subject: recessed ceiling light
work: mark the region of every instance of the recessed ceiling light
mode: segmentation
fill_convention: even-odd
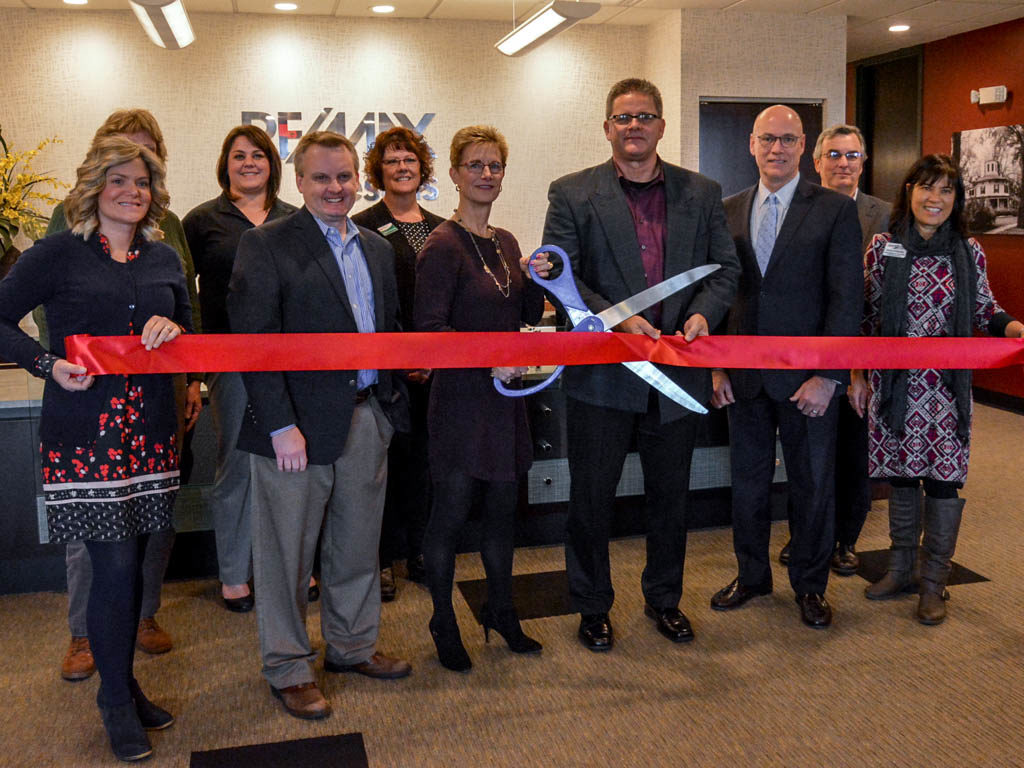
[[[391,5],[376,5],[369,8],[372,12],[380,14],[386,14],[391,13],[395,11],[395,7]]]
[[[297,10],[298,6],[297,4],[289,2],[280,2],[274,4],[274,9],[281,11],[292,11]]]
[[[904,32],[909,30],[910,26],[906,24],[894,24],[887,29],[891,32]]]
[[[88,0],[63,0],[64,4],[75,5],[83,5],[87,4]]]

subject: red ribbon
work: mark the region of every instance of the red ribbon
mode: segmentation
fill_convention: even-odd
[[[709,336],[687,343],[678,336],[664,336],[656,341],[645,336],[615,333],[551,332],[526,333],[496,333],[294,334],[219,334],[182,336],[152,351],[145,350],[137,336],[71,336],[66,339],[67,359],[97,374],[311,370],[452,368],[564,364],[569,365],[647,361],[676,366],[703,367],[822,370],[860,368],[889,369],[969,369],[998,368],[1024,364],[1024,344],[1019,339],[963,338]]]

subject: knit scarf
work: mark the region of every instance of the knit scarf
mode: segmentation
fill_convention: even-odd
[[[948,219],[928,240],[923,239],[915,227],[910,226],[894,234],[892,241],[906,248],[906,258],[887,257],[882,278],[880,336],[905,337],[907,333],[907,299],[912,263],[917,258],[951,254],[955,290],[953,309],[945,329],[946,336],[967,337],[972,336],[972,319],[976,301],[977,285],[977,272],[966,241],[955,233]],[[882,370],[879,397],[879,415],[894,434],[902,438],[905,431],[908,370]],[[940,370],[943,382],[954,394],[957,411],[957,435],[965,445],[969,436],[971,397],[971,370]]]

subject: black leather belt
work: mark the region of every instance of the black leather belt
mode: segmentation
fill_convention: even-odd
[[[363,403],[371,396],[376,394],[377,385],[375,384],[368,387],[358,390],[355,395],[355,404],[358,405]]]

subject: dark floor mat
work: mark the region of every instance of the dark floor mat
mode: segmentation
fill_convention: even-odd
[[[858,551],[857,554],[860,560],[860,564],[857,574],[872,584],[879,581],[887,572],[889,550]],[[951,586],[990,581],[987,578],[953,561],[951,573],[947,585]]]
[[[556,571],[515,575],[512,580],[513,598],[520,620],[550,617],[573,613],[569,603],[569,595],[566,571]],[[487,598],[487,583],[484,579],[457,582],[458,587],[479,623],[481,616],[481,609]]]
[[[190,768],[298,768],[368,768],[368,761],[361,732],[340,735],[219,749],[191,753]]]

